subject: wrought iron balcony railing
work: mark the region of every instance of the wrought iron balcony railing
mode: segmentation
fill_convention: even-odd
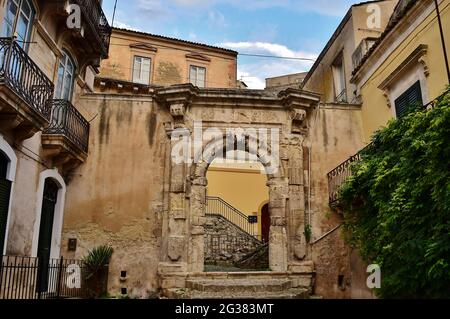
[[[52,82],[20,46],[13,38],[0,38],[0,84],[6,85],[9,89],[13,91],[25,101],[31,108],[49,122],[51,113],[51,108],[46,102],[53,96],[54,87]]]
[[[352,174],[351,168],[351,164],[357,161],[361,161],[361,155],[358,153],[339,165],[339,166],[327,174],[328,178],[329,200],[330,204],[333,204],[337,202],[340,188],[345,182]]]
[[[45,135],[62,135],[82,151],[87,154],[88,151],[90,124],[70,102],[65,100],[55,99],[57,100],[50,100],[49,103],[53,109],[51,121],[49,127],[44,132]]]
[[[101,45],[101,49],[103,58],[107,58],[109,50],[110,38],[112,33],[112,29],[108,22],[103,10],[98,0],[72,0],[74,4],[79,5],[84,16],[85,16],[88,23],[92,31],[94,36],[98,41]]]
[[[336,96],[335,101],[337,103],[347,103],[348,101],[347,95],[346,88],[344,88],[341,93],[340,93]]]

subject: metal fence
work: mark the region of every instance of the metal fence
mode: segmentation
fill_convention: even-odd
[[[84,277],[83,265],[80,260],[62,259],[51,259],[47,261],[43,261],[38,258],[14,256],[2,256],[0,267],[0,299],[55,299],[78,298],[88,298],[88,291]]]

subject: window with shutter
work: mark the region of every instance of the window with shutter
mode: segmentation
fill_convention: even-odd
[[[151,63],[151,59],[137,56],[136,55],[134,59],[133,74],[133,82],[136,83],[148,85],[150,82]]]
[[[395,106],[397,118],[400,118],[406,115],[410,107],[418,105],[423,105],[423,101],[421,88],[420,81],[418,81],[406,91],[399,97],[395,101]]]
[[[190,73],[189,75],[190,83],[201,88],[205,88],[206,72],[206,68],[197,66],[190,65]]]

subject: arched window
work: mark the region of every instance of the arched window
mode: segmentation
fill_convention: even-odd
[[[27,43],[30,38],[35,11],[34,7],[31,0],[6,0],[6,8],[1,30],[1,37],[12,37],[16,33],[17,33],[19,44],[23,49],[29,48]]]
[[[63,55],[59,63],[58,70],[58,74],[55,92],[55,99],[61,99],[70,101],[72,97],[73,88],[75,76],[75,65],[74,61],[71,57],[67,51],[63,51]]]

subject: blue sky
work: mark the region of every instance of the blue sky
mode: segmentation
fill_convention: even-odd
[[[358,1],[346,0],[118,0],[115,22],[115,27],[122,27],[219,46],[230,48],[242,53],[297,57],[316,58],[351,5]],[[313,62],[247,57],[238,57],[238,77],[243,79],[251,88],[264,88],[264,78],[309,70]],[[110,22],[115,0],[103,0],[103,6]]]

